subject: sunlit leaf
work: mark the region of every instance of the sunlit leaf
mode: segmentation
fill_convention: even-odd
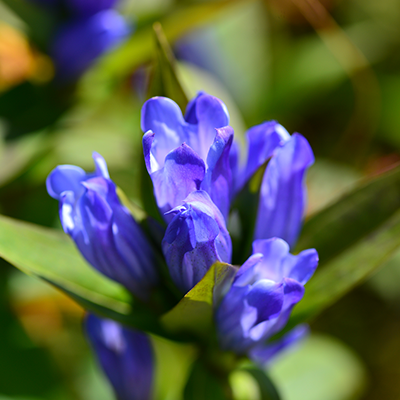
[[[229,285],[233,279],[236,272],[236,268],[228,264],[216,262],[208,271],[204,277],[192,290],[188,292],[176,306],[162,317],[162,324],[169,330],[175,332],[181,332],[204,336],[211,332],[213,323],[213,302],[215,298],[219,298]]]
[[[64,233],[54,229],[45,228],[6,217],[0,215],[0,256],[27,274],[41,278],[62,290],[85,308],[105,316],[136,327],[153,331],[159,332],[157,324],[146,312],[135,308],[130,293],[120,285],[97,272],[96,270],[86,263],[70,239]]]

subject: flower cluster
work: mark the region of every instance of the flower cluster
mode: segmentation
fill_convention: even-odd
[[[32,0],[50,10],[55,19],[60,19],[51,46],[50,52],[55,64],[58,79],[66,81],[74,80],[86,70],[97,58],[117,45],[129,35],[132,29],[125,20],[114,8],[118,0]]]
[[[314,249],[306,250],[297,255],[290,254],[289,250],[296,242],[302,223],[306,202],[305,173],[313,161],[313,153],[306,139],[299,134],[291,135],[275,121],[266,122],[250,129],[246,134],[247,154],[242,157],[229,122],[229,115],[223,101],[201,92],[189,103],[184,117],[176,103],[167,98],[158,97],[148,100],[143,106],[141,120],[145,164],[153,184],[155,200],[165,223],[162,240],[158,243],[173,282],[184,295],[197,284],[216,261],[232,263],[232,241],[227,228],[231,210],[236,196],[246,190],[247,184],[255,172],[266,165],[261,184],[253,236],[253,252],[238,270],[224,297],[215,301],[214,318],[220,349],[232,351],[240,356],[246,355],[261,364],[268,362],[277,352],[303,335],[306,328],[298,327],[276,341],[269,340],[286,325],[292,309],[301,299],[304,293],[304,285],[313,274],[318,264],[318,255]],[[70,235],[85,258],[94,268],[124,285],[146,305],[150,292],[162,287],[161,269],[154,255],[156,243],[151,242],[117,197],[115,185],[109,177],[105,161],[95,152],[94,157],[96,171],[88,174],[76,166],[59,166],[48,176],[47,185],[49,194],[60,201],[60,216],[64,231]],[[120,398],[149,398],[145,395],[126,397],[123,393],[130,387],[124,380],[134,366],[138,345],[144,351],[137,356],[152,359],[151,350],[141,333],[128,331],[112,322],[90,316],[87,321],[88,333],[102,365]],[[144,386],[151,381],[149,371]],[[151,362],[143,362],[150,371]]]

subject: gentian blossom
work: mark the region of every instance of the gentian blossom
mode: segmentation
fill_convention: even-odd
[[[143,146],[146,166],[154,185],[154,192],[159,209],[163,214],[175,207],[179,206],[186,197],[193,191],[202,189],[207,192],[227,220],[228,216],[232,185],[232,176],[229,163],[229,153],[233,138],[233,130],[229,125],[229,114],[223,102],[212,96],[201,92],[188,104],[184,118],[178,105],[170,99],[162,97],[156,97],[147,101],[142,108],[141,125],[144,133]]]
[[[162,244],[163,251],[172,278],[176,285],[185,293],[199,282],[214,262],[219,261],[230,263],[232,247],[230,236],[226,228],[224,219],[220,211],[212,201],[207,193],[203,191],[195,191],[190,194],[181,205],[168,212],[175,216],[168,226]]]
[[[81,253],[92,266],[110,278],[125,286],[141,299],[148,299],[151,289],[155,286],[157,279],[156,265],[154,251],[140,227],[133,218],[129,212],[121,203],[116,192],[116,186],[110,178],[105,161],[99,154],[93,153],[96,170],[92,173],[87,173],[81,168],[70,165],[62,165],[55,168],[48,177],[46,183],[49,194],[60,202],[60,218],[64,231],[71,236]]]
[[[47,187],[50,195],[60,201],[60,218],[64,229],[72,238],[83,255],[93,267],[124,285],[145,302],[157,284],[163,287],[159,294],[162,302],[165,294],[177,297],[177,291],[159,277],[162,267],[155,260],[155,247],[162,251],[173,283],[184,294],[197,285],[216,261],[230,264],[232,260],[232,242],[227,228],[231,206],[257,170],[265,167],[259,194],[258,208],[253,210],[257,220],[239,222],[256,227],[248,242],[253,241],[253,253],[240,255],[248,260],[238,268],[231,284],[214,291],[214,320],[220,349],[249,357],[259,364],[265,364],[285,347],[307,334],[307,327],[298,326],[277,340],[273,337],[284,328],[294,307],[304,296],[304,286],[318,266],[318,254],[313,248],[294,255],[289,252],[296,242],[304,216],[306,201],[305,174],[315,158],[306,139],[298,133],[291,135],[276,121],[265,122],[248,130],[246,136],[248,147],[245,157],[241,156],[239,144],[234,140],[227,110],[222,101],[201,91],[188,105],[184,116],[176,103],[165,97],[154,97],[143,105],[141,120],[145,164],[152,181],[155,199],[167,225],[159,227],[164,235],[154,235],[151,242],[118,198],[115,185],[110,179],[105,162],[98,154],[94,154],[96,172],[88,173],[75,166],[59,166],[48,176]],[[138,336],[114,323],[89,316],[87,323],[88,333],[100,360],[120,399],[147,399],[150,392],[146,389],[138,397],[126,373],[144,380],[146,388],[151,380],[149,351],[144,339],[133,339]],[[143,342],[145,371],[136,370],[135,344]],[[151,307],[146,301],[143,307]]]
[[[261,361],[265,362],[273,354],[267,340],[280,331],[286,324],[294,305],[300,301],[304,293],[304,285],[313,274],[318,264],[318,253],[313,249],[306,250],[295,256],[289,253],[289,245],[282,239],[274,238],[266,240],[256,240],[253,244],[253,254],[240,268],[235,277],[232,286],[223,299],[216,312],[216,321],[221,347],[227,350],[231,350],[239,354],[249,354],[260,360],[262,354],[268,358]]]
[[[113,321],[99,318],[90,313],[86,318],[85,325],[87,335],[96,354],[101,367],[111,383],[117,396],[118,400],[149,400],[151,399],[154,370],[153,350],[149,337],[144,333],[124,327]]]

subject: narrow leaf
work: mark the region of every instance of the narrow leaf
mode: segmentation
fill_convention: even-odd
[[[149,97],[158,96],[163,96],[168,97],[175,101],[180,107],[184,111],[188,102],[188,98],[178,76],[176,68],[176,61],[170,46],[160,23],[155,23],[153,26],[154,34],[156,45],[156,59],[153,74],[152,84],[150,86]]]
[[[331,261],[314,276],[306,286],[305,295],[301,302],[295,307],[291,318],[288,325],[287,330],[299,323],[310,319],[332,304],[358,284],[359,284],[375,270],[386,262],[397,251],[400,246],[400,211],[398,211],[389,220],[373,233],[367,236],[366,238]]]
[[[371,181],[350,192],[337,202],[321,211],[309,219],[304,226],[297,246],[298,250],[312,247],[317,249],[320,257],[320,264],[323,264],[353,245],[358,241],[371,233],[392,216],[400,207],[400,167],[379,176]]]
[[[192,290],[188,292],[178,304],[170,311],[163,316],[161,320],[164,326],[170,331],[194,334],[203,336],[208,334],[212,331],[213,319],[213,303],[216,298],[220,298],[233,279],[236,272],[236,268],[228,264],[216,262],[208,271],[204,277]]]
[[[85,261],[71,240],[61,231],[42,227],[9,218],[4,216],[0,216],[0,256],[10,263],[29,275],[38,277],[50,283],[63,291],[75,300],[83,307],[107,317],[129,325],[155,332],[160,332],[158,325],[146,312],[134,304],[130,293],[119,284],[100,274]]]
[[[260,392],[260,400],[282,400],[276,388],[270,379],[264,371],[260,369],[255,366],[248,366],[241,369],[246,372],[250,374],[256,381],[258,385]]]
[[[151,60],[153,48],[153,33],[151,27],[147,26],[136,32],[126,43],[102,58],[94,69],[90,71],[81,82],[80,93],[93,99],[99,96],[105,96],[101,99],[105,100],[116,85],[138,67]],[[216,2],[208,2],[183,6],[159,20],[164,29],[168,42],[172,43],[187,32],[200,27],[220,15],[226,10],[239,4],[248,4],[254,0],[224,0]]]
[[[200,361],[196,361],[192,366],[191,372],[184,390],[184,400],[233,400],[233,397],[231,389],[229,385],[228,377],[224,374],[218,374],[218,372],[208,368],[205,364]]]

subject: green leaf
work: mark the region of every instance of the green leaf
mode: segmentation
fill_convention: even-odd
[[[282,353],[271,365],[268,369],[268,374],[279,389],[283,400],[340,400],[359,399],[367,380],[367,371],[359,358],[354,354],[352,350],[336,339],[326,335],[314,334],[289,351]]]
[[[240,369],[250,374],[257,382],[260,393],[260,400],[282,400],[276,388],[269,377],[264,371],[259,368],[255,366],[247,366]]]
[[[224,374],[220,374],[206,365],[200,360],[193,363],[191,372],[184,390],[184,400],[233,400],[233,395],[229,383],[228,376]]]
[[[306,286],[305,294],[302,300],[294,309],[293,313],[286,330],[301,322],[308,320],[314,317],[324,309],[332,304],[349,291],[355,286],[361,283],[371,273],[386,262],[397,251],[400,246],[400,211],[398,211],[389,220],[378,229],[363,240],[341,254],[325,265],[323,269],[319,270]]]
[[[153,72],[152,82],[149,89],[149,97],[158,96],[162,96],[169,97],[177,103],[183,111],[185,110],[188,102],[188,98],[178,76],[176,68],[176,61],[171,48],[168,43],[167,39],[160,23],[155,23],[153,27],[156,45],[156,60]]]
[[[215,299],[220,299],[231,283],[237,270],[236,268],[228,264],[215,262],[203,278],[192,290],[188,292],[178,304],[161,318],[162,323],[169,331],[187,333],[195,335],[206,336],[212,331],[213,321],[213,306]]]
[[[379,176],[371,181],[345,195],[339,201],[319,212],[308,220],[304,226],[296,249],[316,248],[320,257],[320,264],[324,264],[371,233],[392,216],[400,207],[400,167]]]
[[[157,333],[162,332],[156,321],[152,320],[147,312],[134,304],[131,294],[119,284],[109,279],[87,264],[76,248],[72,241],[61,231],[42,227],[9,218],[4,216],[0,216],[0,256],[10,263],[29,275],[38,277],[50,283],[63,291],[85,308],[109,318],[114,319],[120,322]]]

